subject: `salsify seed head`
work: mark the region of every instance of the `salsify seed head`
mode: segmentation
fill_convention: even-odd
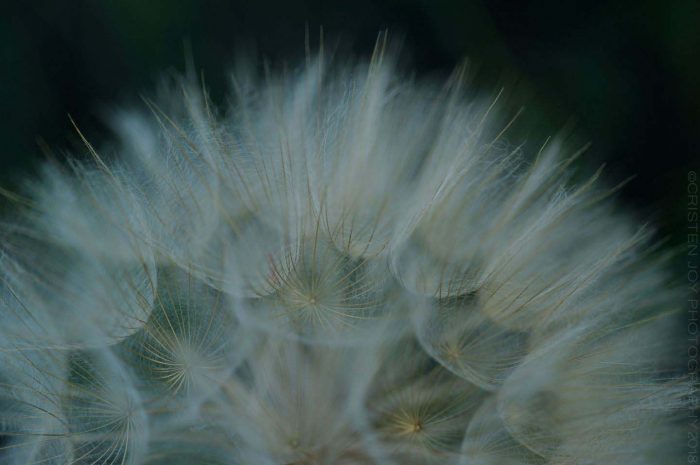
[[[232,94],[226,111],[216,111],[202,88],[185,78],[168,82],[142,109],[114,112],[116,157],[85,143],[92,160],[50,165],[2,226],[0,284],[0,462],[13,465],[121,464],[314,465],[336,464],[561,465],[670,463],[685,437],[679,419],[690,384],[672,376],[673,314],[681,301],[666,272],[665,254],[650,243],[650,232],[617,211],[595,176],[573,182],[571,165],[578,154],[560,140],[549,140],[534,154],[505,141],[509,122],[497,99],[467,100],[461,70],[443,85],[406,79],[394,66],[393,55],[381,44],[368,62],[343,63],[319,56],[295,71],[261,76],[245,65],[231,77]]]

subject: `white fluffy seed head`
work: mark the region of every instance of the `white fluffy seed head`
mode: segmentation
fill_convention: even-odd
[[[666,351],[673,337],[667,321],[681,301],[669,281],[662,254],[649,246],[650,234],[616,211],[594,176],[575,185],[570,176],[574,157],[561,140],[548,141],[535,155],[504,142],[506,130],[496,116],[500,102],[467,102],[459,71],[443,86],[404,80],[381,44],[368,64],[333,63],[322,55],[295,71],[258,79],[255,73],[234,76],[231,104],[219,115],[202,90],[185,79],[168,84],[141,110],[114,113],[120,155],[111,161],[87,144],[93,161],[47,168],[16,215],[3,223],[0,278],[0,462],[12,464],[162,464],[185,463],[298,465],[441,464],[454,465],[657,464],[679,452],[677,422],[688,383],[668,375],[673,368]]]

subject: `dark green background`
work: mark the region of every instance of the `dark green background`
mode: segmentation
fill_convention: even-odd
[[[583,161],[591,167],[608,162],[607,178],[614,183],[634,174],[638,175],[621,193],[623,200],[680,245],[684,240],[686,171],[698,167],[697,135],[700,124],[699,1],[680,1],[507,2],[503,0],[450,1],[441,0],[324,2],[264,1],[259,2],[134,0],[4,1],[0,23],[1,70],[0,184],[12,188],[28,173],[32,173],[43,156],[37,141],[42,140],[54,150],[73,147],[76,139],[66,115],[70,113],[95,145],[110,138],[102,116],[115,104],[135,101],[139,93],[151,90],[164,69],[183,69],[185,40],[190,43],[197,67],[202,69],[216,101],[225,96],[226,73],[237,49],[254,47],[273,62],[302,58],[306,23],[314,39],[321,25],[330,41],[345,37],[357,53],[369,53],[380,28],[405,38],[408,61],[422,75],[445,75],[465,56],[477,66],[477,83],[493,89],[505,84],[511,92],[514,105],[527,104],[524,120],[534,121],[528,139],[534,148],[573,118],[580,140],[593,142]]]

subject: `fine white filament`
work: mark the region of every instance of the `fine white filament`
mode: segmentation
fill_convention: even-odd
[[[663,251],[650,244],[650,233],[619,212],[595,178],[573,181],[571,166],[578,153],[568,153],[562,141],[550,140],[534,155],[504,141],[509,124],[497,102],[468,101],[459,70],[443,86],[409,80],[396,71],[391,53],[380,43],[369,62],[339,62],[320,55],[297,70],[259,76],[251,65],[232,76],[232,95],[225,111],[216,111],[202,88],[186,78],[171,81],[140,109],[115,113],[116,144],[100,152],[84,141],[92,160],[51,165],[18,201],[15,215],[3,221],[0,255],[0,463],[11,465],[372,465],[653,465],[674,463],[685,437],[680,420],[688,383],[672,375],[673,315],[682,299],[670,282]]]

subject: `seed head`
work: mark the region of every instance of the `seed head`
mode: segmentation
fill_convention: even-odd
[[[682,300],[670,283],[663,252],[651,246],[651,233],[617,210],[597,176],[574,182],[571,169],[578,154],[560,140],[549,140],[534,154],[506,142],[508,127],[499,99],[468,99],[460,70],[445,85],[407,80],[398,72],[383,44],[368,63],[336,62],[321,56],[294,71],[259,78],[251,68],[232,76],[233,94],[224,112],[215,111],[204,90],[184,78],[167,83],[140,109],[114,113],[117,141],[110,154],[85,143],[92,160],[47,166],[13,217],[3,222],[0,274],[0,462],[13,465],[300,464],[645,465],[671,463],[684,439],[678,420],[689,384],[670,375],[672,314]]]

